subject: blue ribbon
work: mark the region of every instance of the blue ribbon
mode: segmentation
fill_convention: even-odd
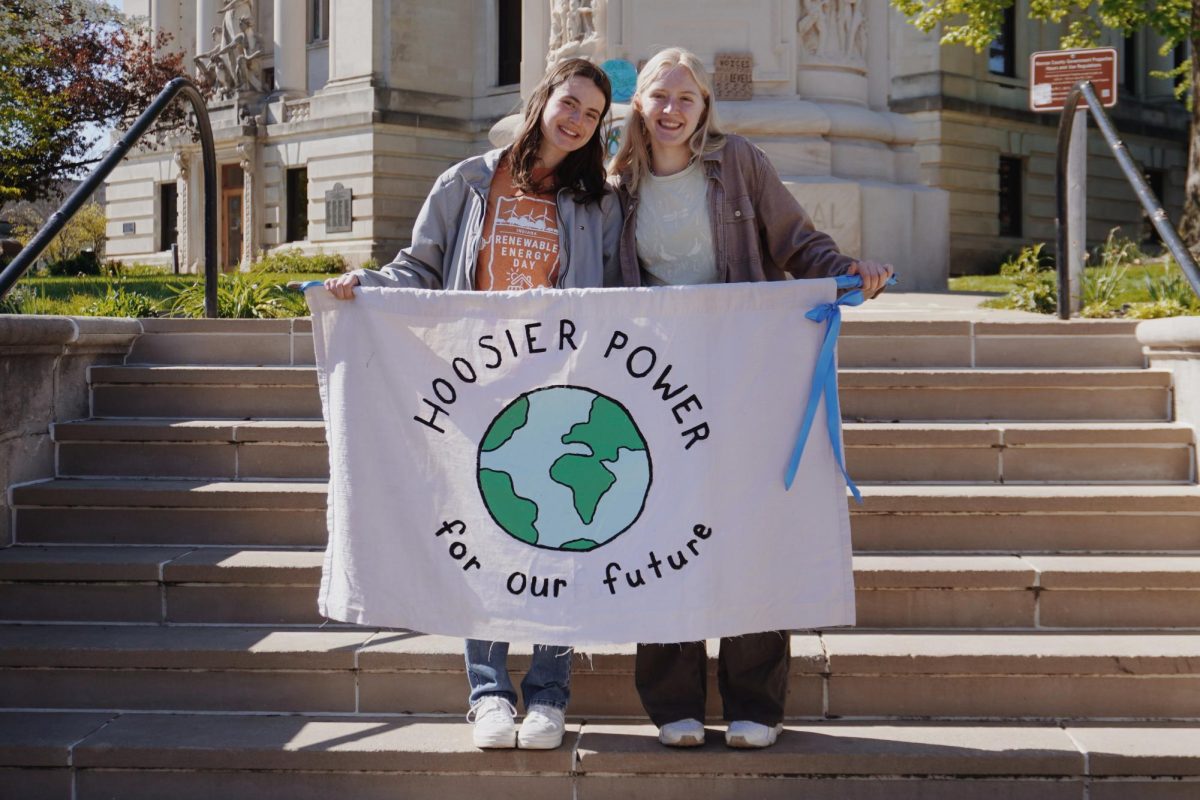
[[[323,286],[324,282],[320,280],[311,280],[298,284],[300,285],[296,287],[299,292],[303,293],[315,286]]]
[[[850,289],[833,302],[818,305],[805,314],[809,320],[826,323],[825,335],[815,368],[809,397],[802,423],[788,466],[785,478],[785,487],[791,490],[821,397],[825,397],[826,423],[836,462],[856,502],[862,503],[861,493],[847,472],[841,445],[841,424],[835,360],[836,345],[841,326],[841,306],[859,306],[866,300],[861,289],[863,280],[857,275],[843,275],[835,278],[837,289]],[[897,280],[893,277],[888,280],[887,285],[894,285]]]

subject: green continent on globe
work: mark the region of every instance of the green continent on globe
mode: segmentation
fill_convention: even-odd
[[[575,550],[584,551],[593,549],[598,546],[598,543],[590,539],[584,538],[571,540],[562,544],[559,549],[566,550]]]
[[[575,508],[584,524],[591,524],[600,500],[617,480],[604,463],[617,461],[621,447],[633,451],[645,451],[647,446],[623,408],[607,398],[598,395],[592,402],[588,420],[574,425],[561,441],[565,444],[580,443],[590,448],[591,455],[566,454],[557,459],[549,470],[553,480],[571,489]]]
[[[479,469],[479,476],[481,488],[486,503],[495,518],[505,530],[520,540],[535,545],[538,539],[538,533],[534,525],[538,515],[538,509],[535,503],[516,494],[511,476],[506,472],[484,469]]]
[[[487,433],[480,449],[485,452],[493,451],[499,448],[513,436],[515,432],[528,422],[529,400],[527,396],[522,396],[502,412],[493,422]]]

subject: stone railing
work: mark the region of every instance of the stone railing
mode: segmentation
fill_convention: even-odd
[[[140,321],[129,319],[51,317],[0,315],[0,489],[10,489],[13,485],[53,477],[55,470],[51,425],[56,422],[89,416],[87,370],[91,365],[121,363],[143,328]],[[6,490],[0,503],[0,547],[12,543],[10,493]]]
[[[310,117],[310,101],[307,98],[303,99],[285,101],[283,105],[283,123],[307,121]]]
[[[1187,423],[1200,433],[1200,316],[1191,316],[1151,320],[1140,323],[1136,330],[1138,340],[1142,345],[1151,367],[1170,369],[1173,373],[1174,408],[1176,420]]]

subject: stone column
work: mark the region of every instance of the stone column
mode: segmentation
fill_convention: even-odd
[[[156,40],[159,29],[174,33],[179,29],[179,10],[178,3],[173,0],[152,0],[150,7],[150,24]]]
[[[176,181],[177,191],[177,240],[178,256],[181,272],[189,272],[191,263],[190,254],[190,184],[191,154],[183,151],[175,151],[174,158],[177,168],[177,177]]]
[[[218,23],[216,12],[216,0],[196,0],[195,12],[196,16],[196,56],[210,51],[214,46],[214,41],[212,37],[212,30]]]
[[[257,215],[255,211],[255,172],[256,162],[255,145],[253,140],[237,144],[240,163],[244,176],[242,211],[242,247],[240,267],[243,271],[249,270],[257,253]]]
[[[866,106],[868,98],[867,67],[867,0],[800,0],[797,27],[797,92],[806,100],[848,102]]]
[[[305,10],[293,0],[274,0],[273,28],[274,70],[276,87],[264,87],[268,91],[277,88],[280,94],[291,97],[305,95],[307,87],[307,56],[305,40]]]
[[[1136,335],[1144,350],[1151,368],[1170,369],[1173,373],[1174,417],[1176,421],[1189,424],[1200,433],[1200,317],[1191,316],[1149,320],[1137,325]]]
[[[331,9],[329,40],[329,84],[370,82],[373,74],[376,38],[378,32],[375,28],[376,24],[388,25],[391,21],[376,14],[375,0],[340,0],[335,9]]]

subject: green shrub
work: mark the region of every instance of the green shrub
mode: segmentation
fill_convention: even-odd
[[[119,280],[117,283],[108,285],[103,296],[82,307],[80,313],[85,316],[144,318],[158,316],[159,311],[156,303],[145,294],[125,288]]]
[[[255,271],[269,273],[307,273],[338,274],[346,271],[347,263],[342,255],[320,253],[306,257],[298,247],[272,251],[255,264]]]
[[[1039,243],[1021,249],[1017,254],[1004,262],[1001,266],[1001,275],[1011,280],[1014,286],[1003,300],[1006,307],[1039,313],[1054,313],[1057,309],[1057,280],[1054,271],[1045,266],[1047,259],[1043,252],[1043,245]]]
[[[1168,264],[1166,273],[1159,277],[1145,276],[1144,281],[1147,293],[1152,303],[1173,304],[1181,308],[1186,312],[1200,310],[1200,300],[1177,264],[1172,259]]]
[[[1130,319],[1153,319],[1188,315],[1193,310],[1172,299],[1162,299],[1149,302],[1128,304],[1123,313],[1124,317]]]
[[[218,277],[217,295],[218,315],[223,318],[275,318],[293,316],[297,307],[288,296],[286,286],[266,280],[257,272],[224,274]],[[204,283],[200,281],[177,290],[169,306],[173,314],[197,318],[204,317]]]
[[[378,270],[378,261],[374,258],[367,258],[361,265],[361,269],[365,269]]]
[[[48,263],[46,269],[47,275],[61,277],[69,277],[79,275],[101,275],[101,261],[94,251],[81,251],[75,255],[61,260]]]
[[[57,310],[53,300],[40,294],[37,288],[19,285],[14,287],[0,302],[0,313],[11,314],[53,314]]]

